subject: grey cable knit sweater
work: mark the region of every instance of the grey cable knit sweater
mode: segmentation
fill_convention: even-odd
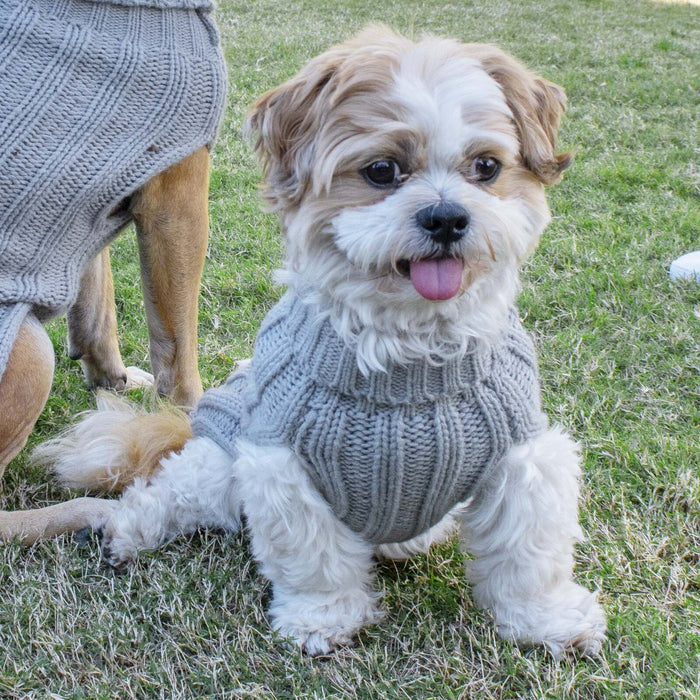
[[[64,311],[75,299],[84,266],[112,239],[129,218],[116,206],[152,177],[214,139],[225,101],[226,76],[216,28],[208,14],[212,0],[0,0],[0,379],[22,320],[30,310],[42,320]]]
[[[314,484],[341,520],[371,543],[402,542],[427,530],[473,491],[480,479],[514,445],[523,442],[544,430],[547,422],[541,410],[536,359],[532,343],[513,310],[508,329],[499,342],[486,351],[473,348],[464,358],[437,366],[422,362],[390,366],[386,373],[375,371],[366,376],[359,371],[355,351],[341,340],[327,319],[319,322],[316,312],[288,293],[265,319],[257,338],[253,361],[247,370],[234,373],[223,386],[205,392],[192,418],[194,434],[209,437],[235,456],[239,436],[258,444],[286,446],[302,459]]]

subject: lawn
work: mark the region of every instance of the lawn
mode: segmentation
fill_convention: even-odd
[[[437,1],[220,0],[217,14],[230,73],[230,103],[213,158],[210,243],[200,306],[200,359],[205,387],[222,381],[237,358],[249,355],[259,321],[282,292],[271,279],[282,252],[277,221],[260,210],[259,170],[241,130],[243,115],[255,96],[292,75],[307,59],[371,21],[381,21],[414,36],[425,32],[496,43],[566,89],[571,103],[561,131],[561,146],[577,153],[573,167],[549,195],[554,219],[522,277],[521,314],[539,342],[546,410],[582,442],[585,460],[581,518],[588,540],[577,549],[577,577],[597,589],[609,617],[609,639],[598,659],[554,659],[541,649],[519,648],[496,637],[488,615],[475,609],[462,575],[463,557],[452,543],[408,563],[379,565],[378,580],[387,614],[382,623],[363,632],[356,646],[327,659],[309,659],[272,637],[264,614],[270,591],[251,560],[245,536],[203,532],[143,558],[129,574],[119,577],[99,567],[98,544],[66,538],[28,548],[13,544],[0,547],[0,697],[7,698],[602,698],[699,698],[700,689],[700,286],[670,284],[667,271],[673,257],[700,247],[697,98],[699,85],[700,8],[691,5],[615,0],[493,0]],[[128,232],[113,247],[121,346],[126,363],[149,366],[133,233]],[[49,325],[58,356],[54,389],[29,447],[69,424],[73,413],[94,406],[94,396],[84,388],[78,365],[67,358],[64,320]],[[7,468],[0,503],[5,508],[40,506],[69,496],[28,464],[28,448]]]

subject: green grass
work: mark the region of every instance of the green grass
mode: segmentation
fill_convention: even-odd
[[[598,660],[554,659],[540,649],[521,649],[496,637],[487,615],[475,609],[462,576],[463,559],[452,543],[404,565],[381,564],[378,579],[387,613],[382,623],[362,633],[357,647],[325,660],[308,659],[286,648],[270,634],[264,614],[270,590],[254,568],[245,537],[206,533],[174,542],[121,578],[99,568],[97,544],[80,545],[68,538],[31,547],[0,546],[0,697],[124,698],[263,697],[286,698],[699,698],[700,640],[700,286],[669,284],[667,270],[671,259],[699,246],[697,93],[700,8],[638,1],[470,0],[459,2],[289,0],[285,2],[221,0],[218,15],[230,72],[230,104],[214,156],[211,197],[212,231],[201,302],[200,357],[205,386],[223,380],[235,359],[249,355],[259,321],[280,294],[270,279],[281,253],[278,223],[259,209],[258,169],[240,131],[243,114],[255,96],[293,74],[309,57],[374,19],[416,36],[426,31],[466,40],[496,42],[566,89],[571,103],[560,140],[578,156],[562,184],[549,191],[555,219],[525,273],[520,311],[540,344],[545,403],[552,420],[564,424],[583,443],[585,460],[581,518],[589,540],[577,550],[577,576],[597,588],[609,616],[610,638]],[[149,365],[133,233],[113,246],[122,350],[127,364]],[[55,386],[31,445],[66,426],[74,413],[94,405],[76,364],[67,360],[64,321],[49,326],[58,356]],[[5,472],[2,506],[12,508],[42,505],[68,496],[28,464],[25,450]]]

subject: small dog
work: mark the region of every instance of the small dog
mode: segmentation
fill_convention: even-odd
[[[573,545],[582,535],[577,519],[580,462],[576,445],[560,428],[550,428],[541,411],[534,350],[513,309],[518,287],[518,267],[534,248],[550,217],[542,186],[557,182],[571,157],[555,153],[554,143],[565,100],[562,89],[536,76],[495,47],[431,38],[416,43],[377,26],[313,59],[296,77],[261,97],[248,118],[264,168],[266,200],[281,218],[289,253],[282,277],[289,290],[263,323],[252,360],[237,370],[224,386],[206,393],[193,416],[194,437],[177,417],[136,415],[131,408],[109,402],[66,435],[42,447],[41,460],[54,463],[65,483],[94,488],[140,476],[118,502],[105,508],[103,556],[117,568],[178,535],[202,526],[236,529],[244,512],[255,556],[273,586],[271,625],[314,655],[351,643],[360,628],[378,619],[377,595],[371,587],[373,554],[399,558],[424,549],[459,525],[465,548],[475,557],[466,566],[477,604],[492,611],[503,637],[547,646],[553,653],[572,650],[595,655],[605,638],[605,616],[594,594],[572,581]],[[159,453],[184,446],[158,463]]]

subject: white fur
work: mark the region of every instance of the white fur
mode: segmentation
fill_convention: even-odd
[[[130,404],[106,392],[97,392],[97,410],[84,413],[80,421],[61,434],[35,448],[31,456],[32,462],[37,465],[50,466],[57,479],[66,487],[80,489],[94,489],[97,483],[102,490],[108,491],[119,478],[118,473],[124,462],[125,437],[130,431],[130,423],[136,415],[136,409]]]
[[[501,87],[471,58],[446,63],[435,57],[429,44],[406,56],[396,77],[394,113],[402,115],[401,129],[426,140],[428,166],[380,202],[339,210],[336,216],[317,227],[309,211],[317,202],[311,197],[285,219],[290,266],[278,278],[301,296],[322,307],[341,336],[358,345],[358,360],[362,370],[379,370],[389,362],[404,362],[426,357],[447,359],[463,353],[470,339],[491,340],[503,330],[508,312],[519,290],[518,267],[537,242],[550,217],[545,205],[536,207],[523,198],[502,198],[467,180],[459,173],[465,150],[478,144],[478,153],[498,146],[501,158],[510,163],[517,161],[519,145],[515,134],[489,128],[483,113],[510,115]],[[455,298],[437,304],[420,297],[408,280],[391,270],[396,259],[428,257],[436,252],[435,245],[419,230],[414,217],[419,210],[442,200],[461,204],[470,213],[470,234],[453,249],[474,269],[480,269],[475,282]],[[365,160],[373,159],[365,137],[346,149],[356,160],[366,151]],[[330,180],[328,161],[339,167],[331,152],[319,157],[324,183]],[[469,108],[478,107],[470,119]]]
[[[377,546],[375,553],[379,558],[398,561],[407,559],[417,554],[426,553],[432,545],[440,543],[450,538],[458,528],[458,519],[462,510],[466,504],[462,504],[456,507],[435,525],[425,532],[405,542],[382,544]]]
[[[341,645],[349,645],[362,626],[379,620],[378,594],[372,591],[372,547],[333,516],[329,506],[312,485],[303,464],[287,448],[263,447],[241,441],[239,459],[233,464],[230,456],[206,437],[190,440],[182,453],[163,460],[163,468],[148,485],[140,479],[128,489],[105,528],[104,549],[108,562],[117,568],[135,559],[139,550],[153,550],[177,536],[204,526],[233,530],[239,527],[241,506],[246,514],[254,555],[274,587],[270,613],[273,628],[298,643],[310,654],[326,654]],[[605,617],[595,595],[572,581],[574,543],[582,537],[577,518],[579,460],[575,444],[560,429],[552,429],[527,444],[514,447],[498,465],[473,499],[455,510],[427,533],[406,543],[380,545],[375,552],[381,557],[401,559],[426,550],[432,543],[448,537],[459,520],[465,549],[476,558],[467,563],[467,579],[472,583],[476,604],[492,610],[501,635],[518,641],[545,644],[554,655],[570,650],[596,655],[605,639]]]
[[[274,447],[260,447],[242,440],[239,444],[240,456],[236,464],[236,473],[251,536],[253,553],[261,565],[261,571],[273,583],[273,599],[270,610],[273,628],[301,645],[311,654],[325,654],[339,646],[350,644],[361,627],[379,619],[377,604],[378,594],[372,591],[372,547],[335,517],[328,504],[314,488],[304,466],[289,449]]]
[[[545,644],[555,655],[574,648],[589,654],[597,654],[605,637],[605,618],[595,594],[572,582],[574,543],[583,537],[576,514],[579,489],[579,455],[576,445],[562,430],[554,428],[525,444],[514,447],[499,464],[468,507],[460,512],[464,548],[476,558],[465,566],[477,604],[492,611],[501,635],[515,640]]]
[[[429,363],[463,353],[472,339],[488,344],[504,326],[518,290],[518,266],[535,245],[549,217],[540,183],[526,178],[511,192],[497,194],[463,175],[464,150],[497,150],[504,162],[518,162],[518,139],[502,89],[473,59],[458,58],[454,43],[428,43],[406,54],[394,73],[394,90],[366,99],[389,102],[376,122],[376,138],[331,139],[332,146],[307,149],[298,158],[297,168],[312,166],[317,177],[299,204],[281,211],[290,255],[283,278],[293,292],[317,306],[348,342],[357,342],[360,367],[367,370],[418,358]],[[202,525],[236,529],[242,509],[246,515],[254,554],[273,586],[272,627],[316,655],[351,642],[361,627],[378,619],[377,594],[372,589],[372,546],[338,520],[312,484],[300,459],[288,449],[241,442],[236,463],[209,439],[191,439],[181,454],[169,456],[150,483],[139,481],[129,488],[105,529],[105,554],[115,567],[133,559],[141,548],[153,549],[174,536]],[[581,536],[577,518],[579,455],[573,442],[557,428],[509,451],[474,496],[428,532],[407,543],[378,547],[377,555],[403,558],[448,535],[456,520],[460,522],[466,548],[476,557],[466,568],[478,604],[491,610],[502,636],[543,644],[556,654],[571,649],[596,654],[605,636],[605,619],[595,595],[573,582],[573,546]],[[470,212],[470,233],[454,247],[468,269],[462,294],[442,302],[426,301],[395,268],[396,261],[434,255],[436,246],[415,223],[416,211],[441,199],[457,202]],[[367,202],[346,206],[332,199],[334,180],[343,163],[366,163],[383,155],[370,150],[394,129],[425,145],[425,167],[385,197],[368,190]],[[356,179],[349,184],[355,193],[363,184]],[[105,450],[118,449],[105,438]]]
[[[180,534],[191,533],[201,526],[236,531],[240,524],[240,496],[234,482],[233,458],[208,438],[195,438],[188,441],[181,452],[172,454],[162,460],[162,469],[148,482],[139,478],[125,492],[119,502],[119,507],[104,528],[104,556],[111,565],[119,567],[136,558],[138,551],[156,549]]]

